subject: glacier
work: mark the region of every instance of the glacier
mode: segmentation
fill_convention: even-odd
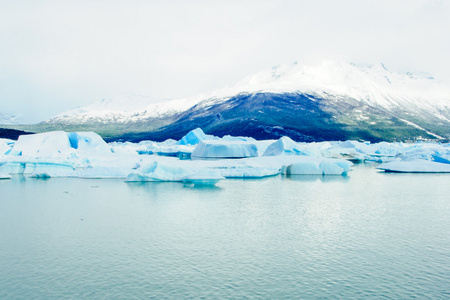
[[[375,143],[356,141],[333,141],[306,143],[298,143],[285,136],[277,140],[267,140],[259,141],[252,138],[227,136],[219,137],[205,134],[199,127],[190,132],[179,141],[169,140],[163,142],[143,141],[139,143],[123,142],[106,143],[99,135],[93,132],[73,132],[55,131],[22,136],[17,141],[0,138],[0,179],[8,179],[17,174],[35,178],[69,177],[74,178],[122,179],[128,182],[152,182],[171,181],[197,185],[214,185],[223,180],[233,178],[263,178],[269,176],[317,175],[326,176],[344,176],[350,173],[354,164],[368,162],[378,164],[377,168],[386,172],[436,173],[450,173],[450,143],[427,142],[405,143],[400,142],[392,143],[383,142]]]

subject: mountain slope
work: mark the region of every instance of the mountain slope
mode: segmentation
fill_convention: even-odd
[[[176,139],[180,138],[188,131],[200,126],[207,133],[220,136],[228,134],[250,136],[258,139],[277,138],[286,135],[298,141],[309,141],[359,139],[375,141],[388,140],[408,140],[420,137],[428,139],[433,139],[449,132],[450,124],[437,125],[431,121],[438,122],[439,118],[422,118],[416,117],[416,123],[402,119],[410,116],[403,116],[403,112],[391,112],[381,107],[368,106],[354,99],[348,98],[344,99],[331,97],[323,98],[317,95],[298,93],[255,93],[251,94],[241,94],[221,102],[210,102],[210,106],[203,102],[193,107],[181,115],[177,121],[164,127],[160,131],[124,135],[123,139],[138,141],[144,139],[163,140],[169,136]],[[434,128],[434,133],[421,127]]]
[[[301,66],[297,64],[276,67],[252,75],[233,85],[211,93],[189,98],[157,103],[152,103],[144,97],[128,96],[96,103],[86,107],[67,112],[40,124],[41,128],[71,128],[97,130],[109,139],[127,139],[131,140],[150,139],[158,140],[181,137],[188,131],[200,126],[208,133],[219,135],[227,134],[252,136],[256,138],[274,138],[284,134],[298,140],[349,139],[385,140],[430,139],[448,139],[450,130],[450,90],[429,75],[397,74],[389,71],[382,65],[368,66],[343,63],[325,62],[315,67]]]
[[[15,115],[11,115],[0,112],[0,124],[18,124],[21,122],[21,118],[20,117]]]

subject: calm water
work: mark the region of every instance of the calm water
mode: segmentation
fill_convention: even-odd
[[[177,183],[156,183],[132,184],[117,180],[53,179],[43,180],[20,177],[0,181],[0,299],[71,299],[221,298],[307,298],[430,298],[439,299],[450,298],[450,175],[380,173],[371,167],[362,165],[354,168],[348,177],[325,177],[315,176],[275,177],[259,180],[229,180],[220,182],[216,188],[196,188]]]

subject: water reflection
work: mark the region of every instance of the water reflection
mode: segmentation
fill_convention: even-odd
[[[223,188],[219,186],[215,185],[208,185],[198,184],[188,183],[184,183],[184,187],[190,189],[202,191],[202,190],[213,191],[218,191],[223,190]]]
[[[286,175],[282,177],[292,181],[310,182],[314,182],[319,181],[324,183],[331,182],[347,182],[349,181],[351,177],[347,175]]]

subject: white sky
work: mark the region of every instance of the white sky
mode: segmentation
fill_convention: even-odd
[[[187,97],[221,88],[233,83],[250,74],[275,65],[297,62],[312,65],[324,60],[372,63],[382,62],[392,71],[429,72],[442,81],[450,82],[450,0],[367,0],[256,1],[235,0],[221,1],[203,0],[177,1],[125,0],[121,1],[101,0],[46,1],[42,0],[0,0],[0,113],[21,114],[27,122],[36,122],[53,116],[67,109],[126,92],[147,95],[157,100]]]

